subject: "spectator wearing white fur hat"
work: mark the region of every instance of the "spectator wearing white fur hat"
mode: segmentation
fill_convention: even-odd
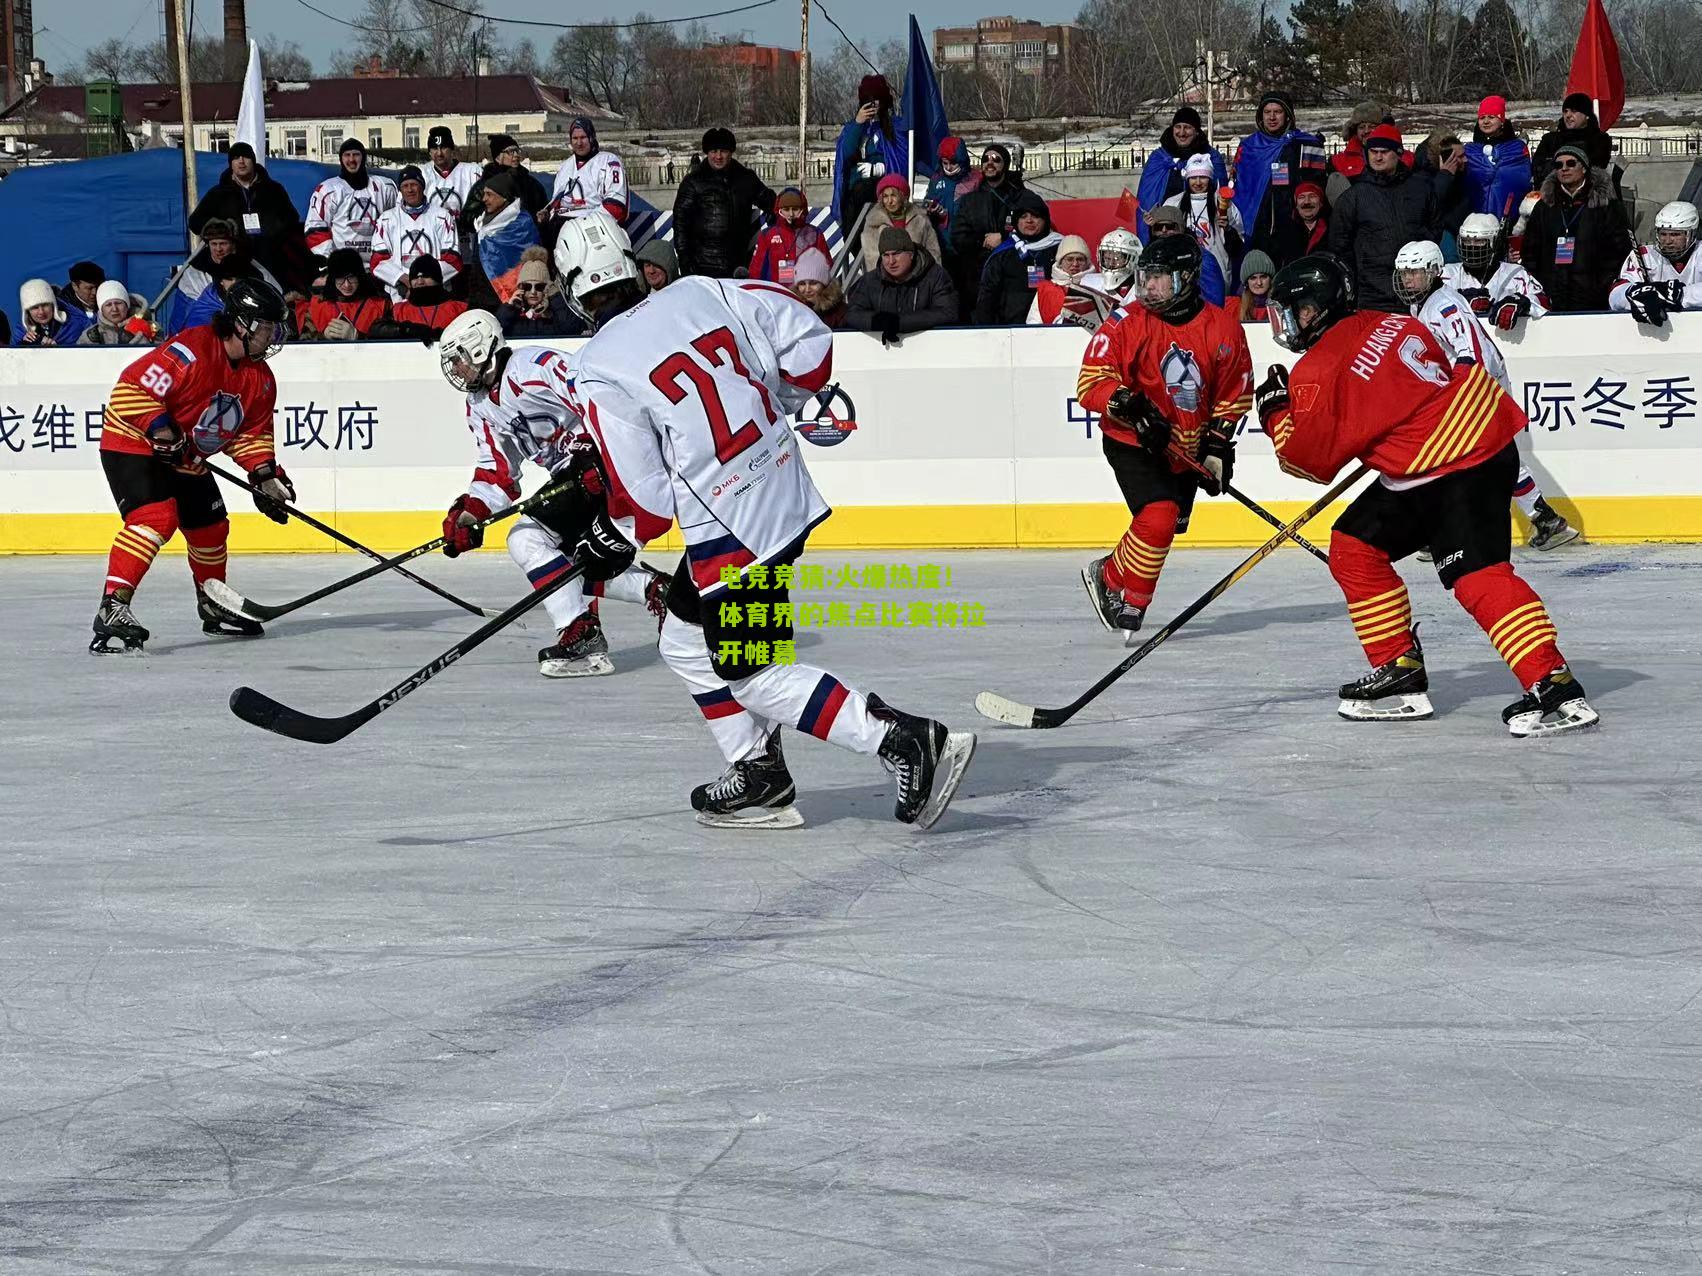
[[[83,346],[127,346],[151,344],[144,335],[128,328],[132,312],[132,299],[124,285],[117,280],[108,280],[99,285],[97,292],[97,320],[78,337],[77,344]]]
[[[11,344],[16,347],[67,346],[75,344],[88,322],[80,312],[67,312],[61,305],[52,285],[42,278],[25,280],[20,289],[20,326]]]

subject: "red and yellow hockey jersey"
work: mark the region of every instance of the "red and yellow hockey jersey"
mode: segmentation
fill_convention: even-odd
[[[274,457],[273,422],[276,391],[275,376],[267,364],[246,359],[233,367],[221,339],[210,325],[190,328],[138,358],[121,373],[105,408],[101,450],[143,455],[153,454],[145,432],[149,424],[163,416],[178,426],[190,441],[184,465],[194,469],[201,458],[225,452],[247,472]]]
[[[1173,426],[1173,444],[1187,455],[1195,455],[1202,428],[1212,419],[1238,420],[1251,406],[1251,357],[1242,327],[1219,307],[1206,305],[1187,323],[1171,324],[1139,305],[1131,304],[1116,312],[1090,338],[1078,378],[1077,399],[1086,409],[1103,414],[1111,395],[1123,385],[1143,393]],[[1104,414],[1100,426],[1106,437],[1138,447],[1134,430]],[[1183,462],[1171,457],[1170,465],[1178,474],[1187,468]]]
[[[1420,319],[1369,311],[1351,315],[1332,326],[1294,365],[1289,380],[1290,409],[1274,414],[1266,425],[1284,471],[1319,482],[1329,482],[1349,461],[1357,459],[1393,480],[1435,477],[1474,466],[1499,452],[1526,426],[1526,416],[1479,363],[1454,369],[1452,359]]]

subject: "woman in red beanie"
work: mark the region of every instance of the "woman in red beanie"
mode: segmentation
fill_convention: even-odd
[[[1516,134],[1507,118],[1507,105],[1504,96],[1490,95],[1481,100],[1478,110],[1478,124],[1466,153],[1465,183],[1470,212],[1489,214],[1503,219],[1517,209],[1525,194],[1533,189],[1532,165],[1528,147]]]
[[[881,177],[891,173],[906,175],[908,162],[905,147],[900,143],[893,124],[894,93],[885,78],[871,73],[859,81],[857,114],[842,127],[836,150],[836,181],[833,202],[834,217],[848,235],[854,228],[855,219],[865,206],[875,201],[875,187]]]

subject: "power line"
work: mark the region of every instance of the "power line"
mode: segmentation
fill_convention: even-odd
[[[819,0],[812,0],[816,9],[820,11],[827,20],[871,71],[878,75],[880,71],[863,53],[861,49],[842,28]],[[435,4],[438,0],[432,0]]]
[[[693,22],[750,11],[774,4],[778,0],[761,0],[738,7],[683,17],[624,22],[565,23],[490,15],[450,3],[446,0],[425,0],[435,7],[487,22],[562,30],[597,29],[634,29]],[[371,34],[379,33],[374,29],[327,12],[306,0],[297,0],[297,3],[324,18],[349,28]],[[416,27],[394,28],[398,32],[421,32],[430,30],[429,24]]]

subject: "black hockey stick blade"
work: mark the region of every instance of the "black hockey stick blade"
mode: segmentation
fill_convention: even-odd
[[[341,740],[426,683],[549,596],[583,574],[583,567],[576,564],[545,586],[533,590],[388,691],[349,714],[332,719],[302,713],[251,688],[241,686],[230,696],[230,708],[237,717],[261,729],[305,742],[328,744]]]
[[[1289,523],[1282,526],[1274,536],[1179,614],[1069,705],[1058,708],[1035,708],[991,692],[981,692],[974,701],[977,711],[994,720],[1025,728],[1045,729],[1061,726],[1104,691],[1273,552],[1298,529],[1323,511],[1366,473],[1367,467],[1360,465]]]

